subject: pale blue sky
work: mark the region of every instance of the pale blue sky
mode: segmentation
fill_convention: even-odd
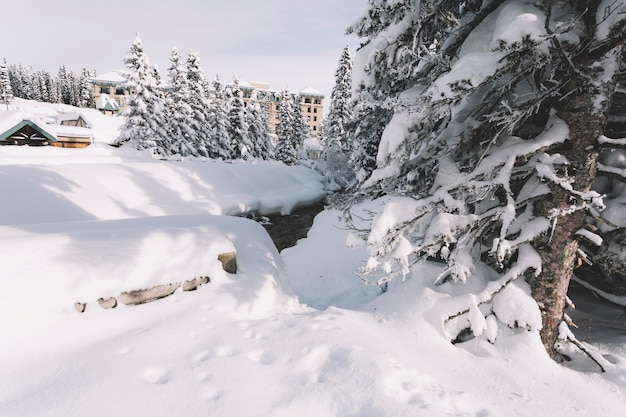
[[[83,66],[103,73],[123,67],[121,61],[129,49],[136,32],[140,33],[146,51],[152,63],[157,64],[163,77],[167,79],[166,71],[172,46],[177,46],[184,58],[189,49],[199,52],[204,71],[211,80],[217,74],[228,83],[234,74],[247,81],[267,81],[274,90],[288,86],[294,92],[309,86],[315,88],[329,97],[334,81],[334,73],[343,47],[348,43],[353,54],[360,41],[353,36],[344,35],[346,27],[355,21],[365,12],[367,0],[210,0],[110,0],[104,1],[82,0],[8,0],[0,9],[4,16],[0,38],[0,57],[5,57],[8,63],[43,68],[55,73],[61,64],[78,73]]]

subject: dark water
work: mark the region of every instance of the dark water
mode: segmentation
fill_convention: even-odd
[[[267,231],[279,251],[295,245],[298,240],[306,237],[308,232],[312,225],[315,216],[324,209],[325,202],[321,202],[314,205],[298,209],[289,215],[275,215],[264,217],[261,223]]]
[[[568,309],[567,313],[578,326],[578,329],[572,329],[574,333],[579,340],[591,343],[626,343],[626,307],[615,304],[600,297],[593,292],[575,283],[572,283],[567,294],[577,307],[574,310]]]

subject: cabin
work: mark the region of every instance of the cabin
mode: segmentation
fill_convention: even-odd
[[[32,113],[16,110],[10,111],[0,112],[0,145],[14,145],[45,146],[58,142],[55,129],[43,121],[43,120]]]
[[[53,146],[69,148],[82,148],[87,146],[94,142],[92,124],[87,116],[79,110],[74,112],[58,114],[55,127],[57,142],[50,144]]]

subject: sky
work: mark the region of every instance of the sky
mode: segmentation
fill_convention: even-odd
[[[242,80],[269,82],[272,89],[280,90],[286,86],[294,92],[311,86],[330,98],[334,76],[343,47],[350,44],[352,56],[360,41],[353,35],[345,35],[345,29],[365,12],[367,0],[318,0],[312,1],[290,0],[178,0],[174,2],[162,0],[110,0],[103,2],[76,0],[10,0],[1,5],[2,15],[16,18],[4,19],[0,45],[0,57],[6,58],[8,64],[19,64],[56,73],[61,64],[78,73],[84,66],[101,74],[123,67],[122,60],[130,48],[136,33],[140,34],[145,49],[152,64],[156,64],[165,79],[172,47],[176,46],[185,58],[189,50],[199,52],[203,70],[211,80],[218,74],[223,81],[230,81],[235,73]]]

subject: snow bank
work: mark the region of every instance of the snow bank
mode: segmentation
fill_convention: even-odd
[[[299,166],[289,167],[277,162],[246,163],[242,162],[225,163],[212,161],[158,161],[146,154],[122,147],[118,149],[100,143],[83,149],[12,147],[0,147],[0,194],[8,197],[0,200],[0,224],[14,224],[118,219],[185,214],[221,214],[238,215],[252,213],[262,214],[287,213],[301,205],[308,205],[326,198],[321,177],[312,170]]]

